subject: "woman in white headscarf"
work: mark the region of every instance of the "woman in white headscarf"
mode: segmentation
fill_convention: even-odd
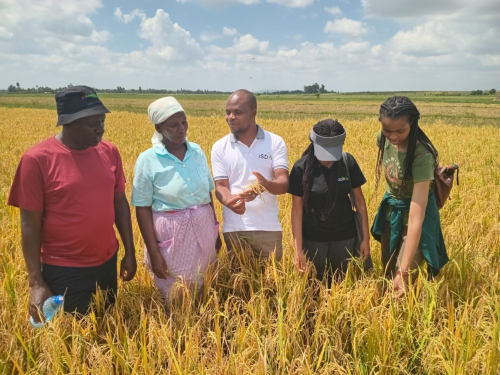
[[[205,155],[199,145],[187,141],[188,124],[184,110],[174,97],[166,97],[155,101],[148,107],[148,115],[155,128],[155,132],[152,138],[152,147],[141,154],[136,162],[131,204],[135,206],[137,219],[145,245],[146,265],[153,275],[156,284],[169,304],[172,297],[171,292],[173,284],[181,279],[193,290],[200,291],[204,280],[204,273],[209,264],[215,260],[221,245],[211,192],[214,188],[213,182]]]

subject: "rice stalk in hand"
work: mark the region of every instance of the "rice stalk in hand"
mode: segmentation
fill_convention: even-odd
[[[264,203],[264,198],[263,193],[268,192],[268,190],[256,180],[255,180],[249,184],[245,187],[244,192],[250,192],[255,194],[259,196]]]

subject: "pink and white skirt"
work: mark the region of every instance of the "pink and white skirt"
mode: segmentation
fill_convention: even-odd
[[[145,246],[145,262],[147,267],[154,279],[155,283],[160,290],[167,302],[169,302],[171,287],[178,281],[183,282],[192,288],[196,286],[199,291],[203,285],[205,272],[208,266],[217,259],[217,254],[215,246],[218,235],[219,224],[215,222],[213,208],[208,204],[190,207],[186,209],[172,212],[153,211],[153,222],[160,252],[165,260],[168,271],[167,279],[161,279],[153,274],[149,254]]]

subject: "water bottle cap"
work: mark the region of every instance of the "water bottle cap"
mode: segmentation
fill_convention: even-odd
[[[58,304],[62,304],[64,300],[64,297],[61,295],[57,296],[56,295],[55,302]]]

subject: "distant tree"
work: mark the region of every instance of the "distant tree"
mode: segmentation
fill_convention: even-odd
[[[320,93],[326,93],[327,91],[325,88],[325,86],[326,85],[322,84],[320,89],[319,90]]]
[[[69,83],[67,87],[69,88],[74,86],[73,85],[72,83],[71,83]]]
[[[471,92],[471,95],[483,95],[483,91],[481,90],[475,90]]]
[[[142,89],[140,85],[139,88],[139,90],[137,90],[141,93],[142,93]]]
[[[16,85],[10,85],[6,90],[0,90],[0,92],[21,94],[22,93],[26,93],[26,94],[39,92],[48,94],[57,92],[72,86],[71,82],[68,86],[55,88],[41,86],[37,86],[32,88],[21,88],[19,82],[16,82]],[[199,89],[195,90],[190,90],[181,88],[180,90],[158,89],[149,88],[147,89],[143,89],[139,87],[140,93],[149,94],[178,94],[182,93],[189,94],[230,94],[230,92],[213,90],[203,90]],[[127,89],[119,85],[117,88],[95,88],[96,92],[105,93],[134,93],[139,91],[135,89]],[[303,90],[296,90],[292,91],[284,91],[275,94],[302,94]]]
[[[318,83],[315,83],[315,84],[308,86],[304,86],[304,93],[309,94],[314,94],[319,92],[320,88]]]
[[[489,94],[494,95],[497,91],[497,90],[493,88],[494,89],[489,90]]]

